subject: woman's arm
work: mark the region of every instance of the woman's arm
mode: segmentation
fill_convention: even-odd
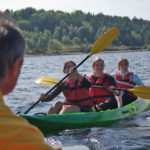
[[[91,87],[91,83],[87,78],[83,77],[82,81],[81,81],[83,86],[87,88],[90,88]]]
[[[119,96],[117,96],[114,92],[115,99],[117,100],[118,108],[121,108],[123,104],[122,103],[122,99],[123,91],[121,91]]]
[[[63,82],[60,86],[58,86],[52,91],[47,95],[43,94],[41,94],[40,98],[42,102],[45,102],[50,101],[60,94],[62,91],[62,86]]]
[[[137,74],[134,74],[133,77],[133,83],[134,81],[136,85],[144,85],[144,83],[143,82]]]
[[[112,76],[109,76],[108,80],[109,84],[115,87],[117,87],[117,84],[115,80]]]
[[[112,76],[110,76],[108,81],[109,81],[110,86],[108,87],[108,91],[113,93],[117,102],[118,106],[118,108],[121,108],[122,106],[122,98],[123,92],[121,91],[120,90],[118,95],[118,91],[114,90],[117,86],[117,84],[115,80]]]
[[[121,108],[122,106],[122,98],[123,92],[121,91],[119,91],[119,95],[118,96],[118,91],[114,90],[115,88],[115,86],[111,86],[113,85],[110,86],[106,89],[110,92],[112,92],[117,102],[118,108]]]

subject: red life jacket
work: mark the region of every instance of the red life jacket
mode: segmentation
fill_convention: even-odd
[[[68,85],[65,87],[66,88],[62,90],[64,95],[66,98],[66,99],[65,103],[71,105],[80,105],[85,106],[92,107],[93,105],[91,98],[89,94],[89,89],[82,86],[81,82],[79,81],[76,82],[78,83],[75,83],[67,79],[66,81],[65,79],[65,83]]]
[[[116,80],[122,81],[133,85],[136,85],[134,82],[129,80],[130,76],[134,77],[133,76],[133,72],[130,72],[123,77],[125,78],[122,78],[121,74],[118,72],[116,72]],[[117,83],[117,85],[119,88],[130,89],[134,87],[131,87],[131,86],[119,83]],[[128,92],[128,95],[134,98],[137,98],[137,96],[130,92]]]
[[[113,95],[113,94],[105,89],[101,88],[95,88],[91,87],[90,89],[89,87],[89,92],[92,97],[94,102],[97,104],[104,102],[107,98]],[[100,76],[96,82],[94,81],[93,76],[89,76],[89,79],[92,85],[96,85],[106,87],[110,86],[109,85],[108,78],[110,75],[104,73],[102,76]]]

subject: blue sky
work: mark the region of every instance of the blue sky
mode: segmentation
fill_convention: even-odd
[[[71,12],[77,10],[81,10],[86,13],[89,12],[96,14],[98,13],[102,13],[106,15],[110,15],[115,16],[113,15],[122,16],[127,16],[131,18],[132,19],[133,17],[145,19],[150,21],[150,0],[4,0],[0,5],[0,10],[3,11],[6,9],[17,10],[28,7],[32,7],[37,9],[54,10],[61,10],[65,12]]]

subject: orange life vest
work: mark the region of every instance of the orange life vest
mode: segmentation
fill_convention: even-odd
[[[133,85],[136,85],[134,82],[129,80],[130,76],[134,77],[133,76],[133,72],[130,72],[127,74],[122,78],[121,74],[118,72],[116,72],[116,80],[122,81]],[[130,89],[134,87],[131,87],[131,86],[119,83],[117,83],[117,85],[119,88]],[[128,92],[128,95],[134,98],[137,98],[136,95],[135,95],[132,93]]]
[[[75,83],[67,79],[65,82],[66,84],[67,82],[67,87],[66,85],[65,89],[62,90],[64,95],[66,98],[66,99],[65,103],[71,105],[79,105],[92,107],[93,105],[91,98],[89,94],[89,89],[84,87],[79,80],[78,82],[77,80],[77,83]]]
[[[89,87],[89,92],[91,96],[93,99],[93,101],[97,104],[104,102],[108,97],[113,95],[112,93],[103,88],[97,88],[91,87],[90,89]],[[109,85],[109,84],[108,80],[107,80],[110,75],[109,74],[105,74],[105,73],[101,76],[100,76],[96,82],[94,81],[93,76],[89,76],[89,79],[92,85],[102,86],[104,87],[108,87]]]

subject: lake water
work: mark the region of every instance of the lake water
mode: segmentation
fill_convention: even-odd
[[[67,145],[78,145],[80,144],[88,146],[92,150],[150,150],[150,111],[146,112],[121,121],[114,124],[110,127],[104,127],[70,130],[66,130],[46,137],[46,141],[54,145],[56,144]],[[41,93],[45,93],[53,86],[40,85],[33,82],[39,77],[51,77],[59,79],[65,76],[62,72],[63,65],[65,61],[72,60],[76,62],[77,64],[83,60],[87,55],[83,54],[81,55],[70,55],[50,56],[26,57],[24,63],[18,83],[16,87],[12,93],[5,97],[6,104],[12,109],[15,113],[19,111],[24,112],[34,103],[37,101]],[[149,50],[144,52],[134,52],[112,53],[100,53],[92,56],[83,64],[77,69],[81,73],[85,73],[89,76],[92,72],[91,68],[91,64],[94,58],[98,56],[103,58],[105,62],[105,72],[111,73],[117,70],[117,62],[120,57],[125,57],[129,59],[130,65],[129,69],[134,72],[138,74],[145,84],[145,85],[150,86],[150,67],[149,62],[150,58],[150,54]],[[57,100],[64,101],[63,95],[61,94],[51,102],[45,103],[41,103],[35,106],[29,113],[43,112],[47,112],[50,107]]]

